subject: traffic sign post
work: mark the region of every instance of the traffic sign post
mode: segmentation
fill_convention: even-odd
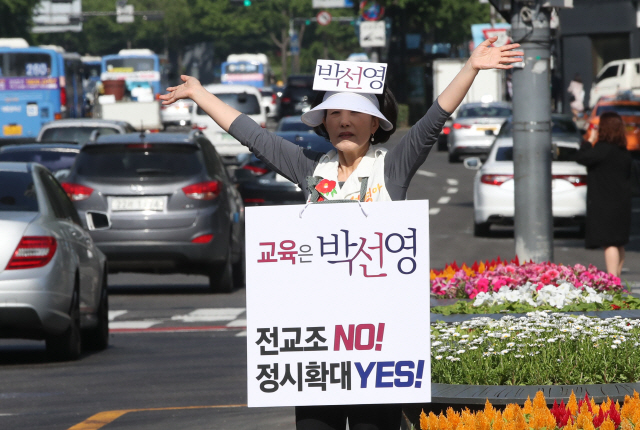
[[[498,40],[491,45],[495,47],[500,47],[512,43],[511,37],[507,28],[487,28],[482,30],[486,40],[487,38],[494,37],[498,37]]]
[[[371,47],[382,47],[386,46],[386,25],[385,21],[361,21],[359,33],[360,46],[364,48]]]
[[[332,17],[330,13],[326,11],[320,11],[316,16],[317,22],[320,26],[321,25],[325,26],[331,23]]]

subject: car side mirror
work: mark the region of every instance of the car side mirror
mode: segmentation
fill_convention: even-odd
[[[54,176],[58,181],[62,181],[64,179],[69,175],[70,171],[70,169],[61,169],[56,171],[55,170]]]
[[[470,157],[463,160],[463,164],[465,168],[472,170],[476,170],[480,169],[483,163],[482,162],[478,157]]]
[[[108,214],[104,212],[94,211],[86,211],[86,218],[87,226],[90,231],[111,229],[111,222]]]

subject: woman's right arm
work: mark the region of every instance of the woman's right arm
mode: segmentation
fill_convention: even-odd
[[[181,78],[184,83],[178,86],[167,88],[168,94],[159,96],[165,106],[181,99],[190,98],[202,109],[222,128],[231,134],[263,161],[273,170],[279,173],[295,183],[302,184],[308,170],[315,162],[315,158],[321,156],[314,152],[303,150],[298,146],[262,128],[252,120],[237,110],[231,107],[205,89],[197,79],[183,74]]]

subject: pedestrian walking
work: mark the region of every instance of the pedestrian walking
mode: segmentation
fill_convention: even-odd
[[[571,81],[567,90],[569,94],[570,107],[573,115],[574,122],[583,114],[584,110],[584,98],[585,94],[584,87],[580,74],[576,73]]]
[[[194,77],[182,76],[183,84],[166,89],[170,93],[160,96],[165,105],[184,98],[190,98],[222,127],[274,170],[300,186],[305,192],[308,202],[355,200],[364,202],[404,200],[411,179],[430,151],[447,119],[460,104],[480,70],[493,68],[510,69],[512,63],[521,61],[522,51],[511,51],[520,45],[514,44],[498,47],[490,47],[498,38],[490,38],[477,47],[463,68],[433,104],[422,119],[418,121],[391,151],[379,147],[395,132],[398,109],[396,100],[386,85],[382,94],[343,92],[320,92],[311,109],[301,119],[319,134],[329,139],[335,149],[326,154],[309,151],[285,140],[262,128],[251,119],[225,104],[204,89]],[[401,423],[401,405],[342,405],[338,406],[296,406],[296,424],[298,430],[344,430],[348,419],[350,430],[397,430]]]
[[[624,247],[629,240],[631,221],[631,178],[632,158],[626,148],[625,126],[621,117],[615,112],[607,112],[601,115],[598,129],[593,130],[589,142],[584,141],[576,157],[577,162],[587,167],[587,209],[585,243],[587,248],[603,248],[607,272],[620,277],[625,255]]]

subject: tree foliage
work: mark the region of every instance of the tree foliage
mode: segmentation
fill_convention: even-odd
[[[39,2],[39,0],[0,0],[0,37],[7,38],[21,37],[30,40],[30,36],[29,29],[31,28],[32,16],[32,12],[34,8]]]

